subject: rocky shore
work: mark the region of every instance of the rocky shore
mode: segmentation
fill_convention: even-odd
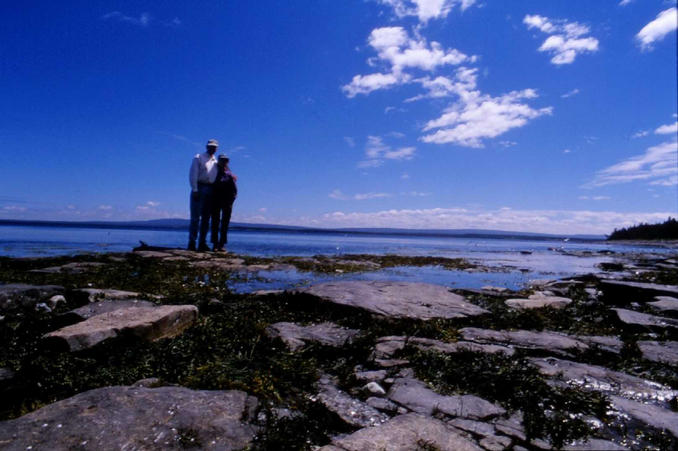
[[[227,282],[263,271],[292,269],[312,273],[372,272],[386,267],[435,266],[451,271],[483,271],[476,265],[461,259],[386,256],[290,257],[271,259],[157,248],[126,253],[26,259],[0,258],[0,449],[14,450],[99,449],[149,450],[156,449],[320,449],[325,451],[374,450],[626,450],[678,448],[678,256],[621,256],[596,272],[566,279],[536,281],[518,292],[493,286],[464,290],[423,283],[339,279],[292,290],[233,294]]]

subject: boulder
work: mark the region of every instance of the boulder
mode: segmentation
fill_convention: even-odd
[[[376,426],[387,421],[390,417],[361,401],[352,397],[345,392],[338,389],[331,377],[325,375],[320,378],[318,385],[319,391],[316,399],[331,411],[336,413],[341,419],[351,426],[360,427]]]
[[[659,316],[647,314],[630,310],[618,308],[611,309],[616,312],[620,321],[628,325],[637,326],[641,326],[653,328],[659,328],[663,329],[668,328],[678,328],[678,319],[667,318]]]
[[[644,379],[598,366],[548,357],[550,358],[530,358],[529,361],[536,366],[541,373],[548,377],[553,378],[553,382],[578,386],[583,389],[595,391],[648,401],[665,402],[678,395],[678,390],[673,390],[669,387]]]
[[[437,419],[417,414],[404,414],[396,417],[376,428],[364,428],[350,435],[334,439],[330,445],[320,448],[320,451],[360,451],[371,450],[394,451],[409,451],[420,449],[425,445],[441,451],[483,451],[480,447],[471,440],[465,437],[453,427]]]
[[[648,305],[655,309],[660,311],[673,312],[678,312],[678,298],[667,296],[656,296],[654,302],[649,302]]]
[[[155,450],[195,448],[203,448],[227,450],[240,450],[250,445],[256,432],[255,427],[248,423],[258,400],[241,391],[198,391],[180,387],[168,387],[152,388],[116,386],[91,390],[52,404],[14,420],[0,422],[0,443],[5,450],[48,449],[85,449],[100,450],[104,449]]]
[[[655,341],[638,341],[637,344],[641,352],[644,359],[656,362],[667,363],[671,365],[678,365],[678,342],[674,341],[659,342]]]
[[[132,335],[150,341],[176,336],[182,332],[196,321],[198,314],[197,307],[190,305],[167,305],[155,307],[129,307],[94,316],[84,321],[44,335],[47,339],[61,345],[65,345],[71,352],[89,348],[107,339],[125,335]]]
[[[93,302],[82,307],[70,311],[63,315],[71,316],[79,321],[85,320],[97,315],[131,307],[142,307],[151,308],[156,306],[152,302],[133,299],[135,300],[106,300],[97,302]]]
[[[484,314],[490,312],[468,302],[461,296],[450,292],[448,288],[442,286],[422,283],[365,281],[341,281],[323,283],[299,290],[301,292],[308,293],[335,303],[363,309],[383,316],[405,318],[413,318],[425,320],[436,318],[462,318]]]
[[[484,419],[494,417],[505,413],[504,409],[479,397],[472,395],[459,395],[447,396],[438,394],[429,388],[424,382],[411,378],[397,378],[387,394],[389,399],[415,412],[431,416],[435,413],[441,413],[450,417],[458,417],[474,419]]]
[[[537,332],[524,330],[510,331],[498,331],[476,328],[462,328],[460,332],[464,340],[481,343],[499,343],[525,349],[536,349],[560,354],[569,355],[569,351],[584,351],[590,347],[584,342],[575,337],[560,333],[547,331]]]
[[[661,430],[664,429],[670,432],[674,438],[678,438],[678,413],[657,406],[628,399],[618,396],[611,396],[610,400],[614,409],[625,415],[631,417],[648,425]]]
[[[518,309],[530,309],[548,307],[558,309],[563,308],[572,303],[571,299],[565,297],[551,296],[540,293],[531,295],[526,299],[521,299],[515,298],[506,300],[505,304],[510,307]]]
[[[62,294],[64,290],[63,286],[51,285],[32,285],[16,283],[17,284],[0,284],[0,313],[4,313],[15,308],[22,308],[34,306],[38,303],[47,301],[54,296]]]
[[[361,332],[357,330],[345,328],[329,322],[304,326],[289,322],[281,322],[270,325],[266,330],[267,335],[272,338],[279,338],[293,351],[300,349],[309,343],[319,343],[326,346],[337,347],[343,346]]]

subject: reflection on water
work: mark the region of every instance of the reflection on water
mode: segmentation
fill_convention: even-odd
[[[335,274],[318,274],[294,270],[278,271],[260,271],[256,273],[243,274],[229,283],[228,288],[232,291],[238,293],[247,293],[262,290],[287,290],[323,282],[345,280],[364,280],[416,282],[426,282],[455,288],[476,289],[486,286],[504,287],[513,290],[518,290],[534,279],[554,278],[554,274],[515,271],[505,272],[472,272],[453,270],[448,270],[438,266],[427,266],[425,267],[396,267],[361,273]]]

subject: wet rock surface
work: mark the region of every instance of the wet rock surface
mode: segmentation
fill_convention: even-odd
[[[667,318],[661,316],[646,314],[641,312],[625,309],[618,308],[612,309],[617,315],[619,320],[627,325],[638,326],[644,326],[654,328],[678,328],[678,319]]]
[[[368,450],[409,451],[419,449],[425,444],[434,449],[438,449],[442,451],[479,451],[483,449],[477,445],[471,440],[464,437],[454,428],[437,419],[417,414],[406,414],[394,418],[377,428],[368,428],[362,429],[346,437],[333,440],[332,444],[321,448],[322,451],[361,451]]]
[[[156,306],[152,302],[139,300],[109,300],[93,302],[84,306],[70,311],[65,314],[78,320],[81,321],[101,314],[131,307],[139,307],[152,308]]]
[[[151,341],[176,336],[196,321],[199,312],[195,306],[160,306],[156,307],[128,307],[93,316],[83,322],[72,325],[47,334],[45,338],[57,344],[62,343],[71,351],[78,351],[92,347],[105,340],[123,335],[129,335]]]
[[[349,281],[345,282],[331,282],[315,285],[299,291],[311,294],[338,304],[347,305],[367,310],[371,312],[390,317],[416,318],[426,320],[434,318],[460,318],[485,314],[489,312],[468,302],[461,296],[453,293],[443,286],[419,283],[358,281]]]
[[[290,350],[295,351],[302,348],[309,343],[318,343],[325,346],[340,347],[350,342],[350,340],[361,332],[358,330],[344,328],[329,322],[304,326],[288,322],[281,322],[270,325],[267,329],[267,334],[272,338],[279,338],[286,343]]]
[[[542,293],[538,293],[531,295],[526,299],[516,298],[505,301],[509,307],[520,309],[530,309],[547,307],[556,308],[563,308],[572,303],[572,300],[568,298],[555,296]]]
[[[678,341],[659,342],[655,341],[638,341],[637,345],[641,352],[644,359],[657,362],[667,363],[673,365],[678,365]]]
[[[329,375],[325,375],[320,378],[318,385],[319,391],[316,398],[331,411],[335,413],[344,421],[351,426],[360,427],[377,426],[387,421],[389,416],[351,396],[336,387],[336,383]]]
[[[583,341],[565,334],[553,332],[537,332],[521,330],[515,331],[498,331],[474,328],[463,328],[460,331],[462,337],[467,341],[481,343],[499,343],[527,349],[540,349],[563,354],[569,354],[569,351],[583,351],[588,349],[588,345]]]
[[[0,422],[0,446],[7,450],[46,449],[145,449],[150,450],[200,448],[239,450],[249,445],[254,437],[256,429],[249,421],[258,400],[240,391],[199,391],[178,387],[145,388],[125,387],[108,387],[89,391],[50,405],[15,420]]]
[[[387,395],[389,399],[405,407],[414,412],[431,415],[435,412],[452,417],[458,417],[474,419],[485,419],[506,413],[504,409],[474,395],[448,396],[441,395],[427,387],[425,383],[413,378],[398,378],[394,383]]]

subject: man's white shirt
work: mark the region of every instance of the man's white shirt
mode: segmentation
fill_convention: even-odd
[[[215,181],[217,174],[217,161],[214,156],[205,152],[200,154],[196,154],[192,162],[189,175],[189,180],[192,191],[197,193],[198,189],[198,183],[207,183],[211,184]]]

